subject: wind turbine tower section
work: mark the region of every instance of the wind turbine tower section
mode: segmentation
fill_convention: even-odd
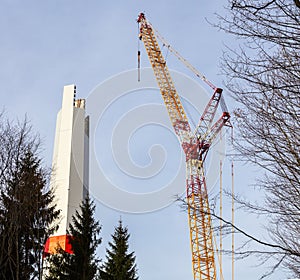
[[[89,149],[89,117],[85,115],[85,99],[75,99],[76,95],[76,85],[69,85],[64,87],[62,105],[62,107],[57,116],[56,130],[52,165],[51,186],[54,192],[57,209],[60,209],[59,227],[53,236],[49,237],[45,246],[45,253],[51,254],[55,253],[58,245],[67,252],[72,253],[67,232],[69,225],[72,221],[72,217],[82,201],[88,193]]]

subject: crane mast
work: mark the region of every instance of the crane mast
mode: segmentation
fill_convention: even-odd
[[[207,188],[206,183],[203,164],[209,149],[213,141],[223,126],[230,126],[229,120],[230,116],[228,112],[223,112],[222,116],[212,125],[221,97],[222,89],[215,87],[205,78],[206,82],[215,90],[206,107],[194,132],[192,132],[186,115],[178,94],[175,87],[156,38],[153,27],[146,19],[144,13],[141,13],[137,20],[140,26],[140,32],[139,37],[143,42],[151,64],[172,124],[181,144],[186,157],[186,199],[188,207],[188,215],[192,256],[192,265],[194,280],[217,280],[214,252],[212,226]]]

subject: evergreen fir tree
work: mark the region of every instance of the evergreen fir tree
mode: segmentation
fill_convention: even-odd
[[[48,280],[71,280],[69,273],[68,267],[71,262],[72,255],[66,252],[61,248],[57,248],[57,253],[49,256],[47,257],[46,262],[49,267],[46,274],[45,279]]]
[[[93,216],[95,211],[95,206],[88,196],[80,206],[80,210],[76,212],[72,218],[72,222],[69,226],[69,233],[72,237],[70,241],[73,253],[74,254],[69,254],[58,248],[58,253],[50,256],[48,260],[49,264],[49,273],[45,280],[51,280],[58,279],[63,280],[67,279],[72,280],[91,280],[96,278],[98,269],[97,269],[99,261],[96,258],[96,252],[97,248],[101,242],[99,235],[101,228],[98,221],[95,220]]]
[[[136,266],[134,252],[129,253],[128,251],[129,247],[128,242],[130,235],[126,226],[124,228],[120,219],[119,224],[115,229],[115,231],[112,237],[113,241],[109,243],[110,249],[107,249],[106,261],[103,265],[100,271],[100,280],[136,280],[138,279]]]
[[[0,197],[1,202],[0,215],[0,279],[41,279],[42,271],[42,257],[43,249],[46,239],[56,228],[53,222],[59,217],[59,211],[56,210],[53,204],[54,197],[51,191],[47,190],[48,184],[48,176],[45,171],[41,166],[41,160],[29,150],[28,150],[17,166],[12,177],[1,190]]]

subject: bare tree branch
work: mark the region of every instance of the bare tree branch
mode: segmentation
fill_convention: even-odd
[[[278,254],[277,264],[270,271],[270,274],[279,267],[285,267],[296,276],[300,276],[300,226],[300,137],[300,45],[300,19],[299,0],[294,1],[288,0],[228,0],[229,6],[227,15],[218,15],[219,23],[214,26],[240,39],[240,46],[235,49],[228,48],[224,53],[221,67],[224,74],[228,78],[226,82],[227,88],[237,105],[234,114],[234,120],[236,131],[235,148],[244,159],[261,169],[261,173],[256,182],[264,194],[265,202],[259,205],[242,199],[236,195],[235,200],[239,206],[254,214],[267,214],[269,223],[267,229],[271,237],[271,242],[265,242],[277,245],[278,253],[285,252],[284,258]],[[263,277],[271,275],[267,272]]]

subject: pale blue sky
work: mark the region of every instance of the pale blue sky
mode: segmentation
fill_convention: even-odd
[[[223,13],[223,7],[227,1],[180,1],[176,0],[158,1],[100,1],[58,0],[44,1],[30,0],[26,1],[0,0],[0,73],[1,87],[0,94],[3,106],[12,117],[22,118],[26,114],[44,141],[44,155],[47,165],[51,164],[55,127],[56,115],[61,106],[62,90],[64,85],[76,83],[77,87],[78,97],[87,98],[92,90],[99,84],[110,77],[119,73],[136,67],[137,61],[138,30],[136,20],[139,12],[143,11],[152,23],[173,46],[197,68],[220,87],[224,78],[220,74],[219,65],[224,41],[229,45],[232,39],[219,32],[208,24],[205,18],[213,21],[215,12]],[[103,242],[99,250],[100,257],[104,258],[105,248],[115,225],[121,215],[131,234],[130,245],[136,254],[140,280],[173,280],[192,279],[187,217],[177,204],[149,214],[126,214],[110,209],[97,202],[97,217],[103,225]],[[255,261],[236,263],[236,279],[250,280],[257,279],[263,268],[255,268]],[[247,169],[241,166],[237,173],[237,189],[242,193],[247,195],[247,182],[241,183]],[[225,280],[230,278],[230,262],[226,261],[224,266]],[[150,67],[145,51],[141,45],[143,67]],[[176,61],[170,60],[170,68],[185,72]],[[246,226],[245,217],[237,215],[241,224]],[[228,175],[226,185],[230,186],[230,179]],[[252,225],[253,233],[256,233],[256,225]],[[224,172],[229,174],[229,166]],[[284,279],[277,276],[271,279]]]

